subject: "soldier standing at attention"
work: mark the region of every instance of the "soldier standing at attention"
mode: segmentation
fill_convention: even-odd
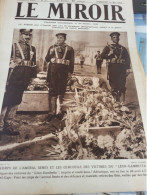
[[[6,91],[4,97],[2,108],[2,110],[0,118],[1,126],[3,129],[3,133],[9,135],[14,136],[19,134],[19,132],[18,131],[14,131],[14,127],[13,120],[17,110],[19,104],[21,103],[24,90],[26,90],[32,78],[36,77],[36,51],[35,47],[31,46],[30,43],[29,43],[32,37],[32,29],[20,29],[20,40],[17,42],[13,43],[10,63],[8,76],[7,80]]]
[[[80,62],[81,68],[83,68],[84,60],[85,62],[85,58],[82,53],[80,56]]]
[[[74,52],[73,48],[69,46],[65,43],[66,39],[66,34],[64,33],[59,33],[57,34],[56,35],[57,39],[57,43],[56,43],[50,47],[46,56],[45,59],[46,62],[49,62],[48,72],[47,76],[47,80],[49,88],[49,108],[48,121],[49,121],[56,117],[59,119],[62,119],[63,115],[62,109],[57,115],[56,111],[57,107],[57,98],[59,97],[60,106],[62,104],[64,96],[66,89],[67,82],[68,78],[71,78],[71,74],[73,73],[74,69]]]
[[[100,54],[100,51],[97,51],[97,54],[93,57],[96,59],[97,73],[100,74],[101,74],[101,66],[103,61]]]
[[[130,58],[128,52],[126,48],[119,44],[119,41],[120,33],[116,32],[114,32],[110,34],[112,42],[114,42],[110,45],[107,45],[104,49],[101,55],[102,58],[107,60],[108,66],[108,78],[110,86],[111,86],[112,94],[118,102],[119,101],[122,94],[123,96],[123,101],[125,100],[125,96],[126,86],[125,88],[126,82],[126,78],[130,72]]]

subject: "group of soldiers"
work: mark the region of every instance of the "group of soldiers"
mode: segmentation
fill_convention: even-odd
[[[2,133],[13,136],[18,135],[20,133],[13,128],[13,121],[18,107],[22,100],[23,93],[27,88],[32,79],[37,76],[36,55],[36,51],[35,47],[31,46],[30,42],[32,35],[33,30],[29,29],[20,29],[20,41],[13,43],[9,71],[7,81],[6,89],[3,102],[1,116],[1,123]],[[57,41],[54,45],[50,46],[45,59],[45,63],[49,63],[47,75],[47,82],[49,89],[49,105],[48,122],[55,118],[62,119],[64,114],[62,108],[57,115],[57,97],[62,104],[68,80],[70,80],[74,71],[74,49],[65,43],[67,34],[63,33],[56,34]],[[109,83],[111,87],[112,91],[112,95],[118,98],[123,93],[125,93],[126,87],[125,89],[126,79],[127,73],[130,68],[130,59],[126,48],[119,44],[119,38],[120,34],[118,32],[114,32],[110,34],[113,43],[105,47],[102,53],[98,52],[97,56],[95,56],[96,60],[101,60],[106,59],[108,63],[108,71]],[[98,66],[100,63],[98,61]],[[100,69],[97,71],[101,71]],[[98,67],[101,68],[101,66]]]

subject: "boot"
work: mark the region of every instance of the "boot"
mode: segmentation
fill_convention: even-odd
[[[63,95],[59,95],[59,96],[60,110],[58,114],[57,113],[56,117],[58,120],[62,120],[64,116],[64,114],[67,112],[63,110],[63,105],[62,107],[63,102],[63,98],[64,96]]]
[[[121,92],[120,96],[120,100],[121,102],[125,102],[125,92]]]
[[[45,121],[49,122],[55,118],[55,115],[50,113],[49,113],[47,117],[47,120]]]
[[[118,100],[117,101],[118,98],[117,91],[114,89],[112,89],[111,93],[113,97],[117,102]]]
[[[117,102],[120,102],[120,98],[122,93],[120,90],[116,89],[111,89],[111,91],[112,95]]]
[[[15,105],[7,107],[4,118],[3,119],[4,123],[3,128],[3,134],[9,135],[11,136],[15,136],[19,135],[19,132],[14,130],[15,128],[14,118],[18,107],[18,105]]]
[[[3,130],[3,134],[5,134],[11,136],[15,136],[19,135],[19,132],[14,130],[12,123],[10,124],[9,124],[5,122],[4,125]]]
[[[116,101],[120,102],[121,92],[119,91],[117,91],[116,97]]]
[[[49,96],[49,111],[47,119],[48,122],[55,118],[56,114],[56,110],[57,104],[56,106],[57,97],[55,97]]]
[[[0,132],[2,132],[3,131],[4,123],[5,118],[7,110],[7,107],[3,107],[1,111],[0,118]]]
[[[122,95],[123,96],[122,99],[123,103],[125,100],[125,92],[123,92]]]
[[[0,132],[4,131],[3,130],[4,122],[2,121],[0,121]]]

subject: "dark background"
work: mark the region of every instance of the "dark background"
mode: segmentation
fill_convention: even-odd
[[[133,7],[135,15],[137,13],[146,13],[146,11],[147,5],[146,7],[147,1],[145,0],[133,0]]]

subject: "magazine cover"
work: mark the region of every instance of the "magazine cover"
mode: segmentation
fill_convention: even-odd
[[[2,194],[42,194],[87,193],[137,191],[145,191],[146,177],[146,123],[145,119],[146,79],[137,51],[134,29],[132,5],[132,0],[83,1],[73,0],[60,1],[40,0],[7,1],[1,3],[2,27],[0,41],[0,58],[1,62],[0,85],[1,92],[0,97],[1,108],[0,121],[0,187]],[[9,181],[9,189],[7,186]]]

